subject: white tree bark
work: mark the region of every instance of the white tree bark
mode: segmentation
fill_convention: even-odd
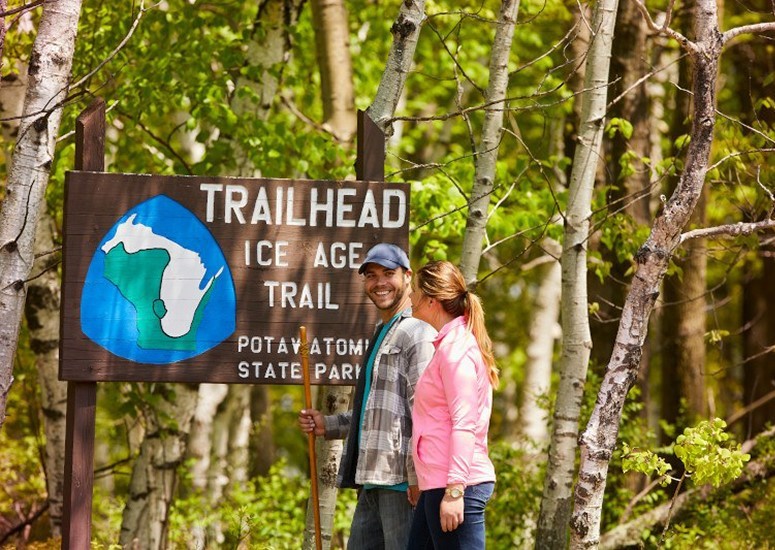
[[[67,384],[58,379],[59,368],[60,304],[61,285],[57,269],[59,255],[54,253],[54,221],[47,213],[44,208],[38,225],[35,247],[41,260],[35,264],[34,278],[29,282],[25,311],[31,349],[34,353],[40,386],[45,437],[44,460],[52,537],[60,536],[63,516],[63,493],[64,487]]]
[[[553,419],[553,427],[535,548],[548,549],[561,549],[566,547],[566,534],[571,512],[571,492],[574,476],[579,416],[591,347],[586,280],[587,274],[587,244],[591,211],[591,202],[605,124],[605,116],[610,59],[618,0],[599,0],[594,9],[590,50],[586,65],[585,83],[582,98],[582,116],[571,174],[561,263],[562,267],[562,296],[561,309],[562,331],[562,350],[559,368],[560,377]]]
[[[59,314],[61,285],[56,267],[58,256],[54,251],[55,223],[47,213],[43,202],[34,245],[35,255],[38,259],[33,268],[25,302],[25,315],[28,328],[30,347],[35,354],[36,366],[41,392],[41,400],[45,438],[44,467],[49,506],[48,513],[52,537],[60,536],[62,528],[67,384],[58,380],[59,360],[58,348],[60,318]],[[22,113],[27,86],[27,69],[25,65],[17,64],[16,72],[4,79],[0,88],[0,117],[9,121],[2,124],[2,143],[10,157],[11,147],[18,135],[19,125],[13,122]],[[22,17],[29,20],[31,14],[27,12]]]
[[[366,113],[370,118],[383,132],[388,138],[392,132],[390,120],[394,115],[401,96],[406,79],[412,64],[417,42],[425,16],[424,10],[425,0],[406,0],[401,3],[399,14],[391,29],[393,36],[393,41],[378,89],[374,99]]]
[[[162,398],[154,401],[154,407],[147,407],[144,417],[146,429],[139,455],[134,463],[129,490],[129,496],[123,514],[119,543],[122,548],[136,548],[146,550],[161,550],[167,547],[167,534],[169,514],[177,483],[177,470],[185,457],[186,443],[196,405],[197,388],[183,384],[156,385],[154,392]]]
[[[193,459],[190,473],[192,486],[194,491],[207,496],[210,502],[214,502],[210,497],[211,492],[209,487],[213,430],[213,422],[219,405],[225,398],[229,387],[224,384],[210,384],[204,383],[199,385],[197,399],[187,449],[187,457]],[[218,532],[207,532],[203,525],[191,525],[192,541],[196,548],[203,548],[209,535],[214,542],[222,542],[223,536]]]
[[[231,107],[238,116],[246,116],[263,120],[267,118],[273,103],[277,98],[277,94],[280,83],[276,69],[286,62],[290,53],[290,43],[288,35],[288,28],[296,24],[303,2],[302,0],[259,0],[258,14],[253,25],[254,38],[247,42],[246,62],[252,67],[256,67],[262,70],[260,80],[254,80],[239,76],[235,84],[236,91],[231,100]],[[249,151],[244,150],[238,142],[234,142],[238,174],[247,177],[261,177],[260,167],[254,166],[250,158]],[[246,95],[239,91],[245,87],[252,93]]]
[[[543,267],[543,276],[535,300],[529,335],[529,344],[526,351],[527,357],[525,378],[522,390],[522,404],[520,410],[520,418],[524,435],[539,449],[548,441],[547,409],[539,405],[539,398],[549,394],[555,341],[559,338],[561,331],[558,323],[561,295],[561,267],[559,261],[553,261],[548,265]],[[555,243],[558,249],[560,243]]]
[[[578,480],[574,494],[574,509],[571,524],[571,548],[598,548],[602,505],[609,462],[616,443],[622,411],[626,396],[636,377],[651,312],[658,296],[661,282],[667,270],[670,258],[681,241],[681,230],[687,223],[701,195],[708,166],[716,115],[716,87],[719,59],[724,42],[746,31],[760,32],[775,29],[775,24],[764,24],[730,30],[722,35],[719,29],[716,0],[698,0],[694,42],[667,28],[659,28],[648,18],[652,29],[672,36],[692,55],[694,66],[692,124],[684,169],[674,193],[665,203],[663,211],[654,221],[650,235],[636,256],[637,268],[623,310],[614,348],[590,420],[580,438],[581,458]],[[641,11],[648,17],[645,7],[641,4]]]
[[[333,534],[333,521],[336,505],[338,492],[336,481],[343,449],[343,440],[327,440],[317,437],[315,446],[318,481],[318,495],[321,530],[321,539],[323,550],[330,549]],[[318,393],[317,408],[325,415],[331,415],[343,413],[350,409],[352,386],[321,386]],[[308,502],[303,545],[303,550],[311,550],[315,548],[315,534],[314,517],[312,507],[312,498]]]
[[[0,428],[4,424],[8,394],[13,380],[12,370],[25,298],[27,280],[33,264],[33,242],[53,158],[61,118],[63,102],[67,94],[81,4],[81,0],[50,0],[44,4],[37,35],[33,47],[29,69],[29,83],[17,141],[9,171],[5,197],[0,207],[0,317],[3,321],[0,325]]]
[[[460,269],[469,287],[475,285],[485,237],[489,206],[494,184],[496,164],[502,131],[503,114],[506,107],[505,100],[508,83],[508,66],[519,5],[519,0],[503,0],[501,6],[491,53],[489,68],[489,81],[485,96],[485,115],[480,142],[476,154],[474,182],[469,200],[468,213],[461,254]]]

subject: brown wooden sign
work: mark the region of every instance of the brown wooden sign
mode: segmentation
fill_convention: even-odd
[[[67,174],[65,189],[63,286],[60,379],[82,381],[143,381],[302,384],[298,327],[307,326],[311,380],[314,384],[355,384],[378,314],[366,297],[357,271],[369,248],[379,242],[392,242],[407,248],[409,191],[407,184],[141,175],[74,171]]]

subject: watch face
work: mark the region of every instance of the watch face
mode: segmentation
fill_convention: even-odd
[[[449,496],[453,498],[460,498],[464,493],[461,489],[457,488],[451,488],[453,489],[449,489],[446,491]]]

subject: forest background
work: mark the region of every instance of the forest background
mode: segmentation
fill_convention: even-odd
[[[763,0],[672,2],[417,2],[288,0],[123,2],[48,0],[21,4],[0,0],[3,204],[0,213],[0,404],[0,544],[58,548],[62,525],[66,384],[57,381],[63,175],[75,165],[74,119],[98,96],[107,105],[106,172],[354,179],[356,109],[364,110],[386,134],[386,180],[411,184],[411,254],[414,265],[443,257],[460,264],[474,290],[483,297],[502,375],[491,426],[491,450],[500,481],[488,511],[488,541],[492,548],[637,547],[769,548],[774,515],[772,424],[775,413],[775,308],[769,308],[775,262],[772,244],[775,52],[772,4]],[[304,395],[299,387],[100,383],[98,392],[92,544],[96,547],[187,548],[311,548],[306,441],[294,425]],[[318,443],[325,546],[344,547],[355,495],[331,486],[341,446]],[[321,387],[316,401],[327,411],[347,409],[349,390]],[[50,59],[67,74],[46,75]],[[33,145],[45,152],[27,165]],[[19,324],[12,301],[24,304]]]

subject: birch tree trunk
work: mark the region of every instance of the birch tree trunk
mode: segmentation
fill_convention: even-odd
[[[67,383],[58,380],[59,364],[59,353],[60,301],[61,286],[57,269],[59,257],[53,253],[54,220],[46,213],[44,205],[37,229],[35,247],[42,261],[36,263],[35,276],[29,284],[25,310],[31,349],[34,353],[40,386],[45,437],[44,463],[49,506],[49,514],[52,537],[61,536],[65,463],[65,438],[67,394]]]
[[[0,429],[5,422],[7,399],[13,379],[13,364],[26,294],[27,279],[33,264],[33,242],[55,149],[55,141],[58,134],[64,100],[67,94],[81,4],[81,0],[52,0],[45,3],[33,49],[28,74],[29,80],[19,133],[9,171],[5,198],[0,206],[0,317],[3,321],[0,325]]]
[[[25,304],[25,316],[28,328],[30,348],[34,352],[40,387],[45,440],[45,447],[43,456],[48,505],[48,513],[52,537],[60,537],[62,528],[67,384],[58,380],[59,358],[58,350],[60,318],[59,314],[61,285],[56,267],[60,256],[54,252],[55,223],[47,213],[44,200],[37,228],[34,246],[36,260],[28,289]],[[6,77],[0,88],[0,117],[7,120],[2,126],[3,144],[7,146],[10,155],[10,146],[18,136],[19,126],[12,121],[22,113],[27,83],[27,66],[17,65],[17,72]],[[30,17],[28,12],[21,17]]]
[[[599,0],[594,9],[590,49],[586,64],[585,84],[582,99],[582,116],[570,180],[561,265],[562,269],[562,298],[561,303],[562,349],[559,367],[560,377],[556,400],[548,461],[537,531],[536,549],[561,549],[566,547],[567,529],[571,514],[571,491],[574,476],[579,416],[591,347],[586,281],[587,273],[587,244],[591,211],[591,202],[604,128],[611,49],[618,0]]]
[[[502,0],[489,65],[489,81],[485,96],[485,115],[480,142],[476,152],[474,183],[471,192],[461,254],[460,269],[469,287],[475,286],[485,238],[490,200],[493,190],[499,145],[502,134],[502,127],[508,83],[508,66],[519,5],[519,0]]]
[[[694,65],[692,124],[684,171],[673,194],[665,203],[663,211],[654,221],[650,235],[637,254],[637,269],[625,303],[615,345],[589,422],[581,437],[581,458],[578,482],[574,494],[574,511],[571,523],[571,543],[573,548],[596,548],[599,543],[602,505],[609,462],[616,443],[622,410],[627,393],[635,380],[650,316],[671,256],[681,242],[681,230],[688,222],[702,192],[712,143],[716,112],[716,87],[719,59],[724,42],[741,33],[744,29],[731,30],[722,35],[718,26],[717,6],[715,0],[698,0],[695,27],[696,43],[667,28],[659,28],[651,22],[652,29],[668,33],[690,52]],[[752,28],[758,30],[775,26],[763,24]]]
[[[417,42],[425,16],[424,9],[426,0],[406,0],[400,4],[399,14],[391,29],[393,41],[382,77],[373,101],[366,112],[369,117],[383,132],[388,138],[392,133],[391,119],[394,115],[398,104],[412,63]]]
[[[303,5],[303,0],[258,0],[258,11],[253,25],[251,38],[246,45],[246,64],[261,70],[261,77],[256,81],[241,75],[236,78],[235,94],[231,97],[231,107],[238,116],[254,117],[260,120],[266,119],[277,96],[283,64],[290,53],[289,29],[296,24]],[[250,151],[246,150],[236,141],[231,144],[235,148],[238,175],[249,177],[261,177],[260,167],[255,167],[250,158]],[[254,95],[239,93],[241,88],[249,88]]]
[[[529,335],[529,344],[526,351],[527,359],[525,377],[522,390],[522,404],[520,408],[520,416],[523,434],[538,448],[540,448],[549,440],[547,416],[547,411],[539,405],[540,396],[549,395],[555,342],[561,333],[558,323],[561,295],[561,267],[559,261],[552,261],[548,265],[542,267],[543,273],[534,304]],[[551,249],[551,245],[545,243],[543,247]],[[559,249],[559,243],[553,242],[555,246]]]
[[[200,384],[187,447],[187,458],[192,459],[190,472],[192,488],[197,493],[204,495],[209,503],[215,502],[210,496],[212,492],[210,487],[211,453],[213,445],[213,420],[216,416],[216,412],[219,405],[226,397],[228,386],[224,384]],[[206,539],[223,542],[223,534],[215,527],[206,527],[202,525],[191,525],[193,545],[197,548],[204,548]]]
[[[318,493],[322,548],[326,550],[330,548],[333,536],[333,521],[336,505],[338,492],[336,481],[343,449],[343,439],[329,440],[318,437],[315,444],[316,459],[316,466],[318,477]],[[323,415],[331,415],[343,413],[350,409],[352,386],[320,386],[316,405]],[[303,544],[302,549],[311,550],[315,548],[315,534],[314,517],[312,507],[312,498],[308,502]]]
[[[161,550],[166,548],[169,513],[177,483],[177,470],[185,457],[186,443],[195,409],[198,392],[195,387],[183,384],[159,384],[152,390],[148,400],[154,406],[148,406],[144,414],[146,433],[140,448],[140,452],[134,464],[129,489],[129,496],[124,510],[119,540],[120,547],[147,550]],[[152,388],[150,384],[142,384],[141,388]]]

